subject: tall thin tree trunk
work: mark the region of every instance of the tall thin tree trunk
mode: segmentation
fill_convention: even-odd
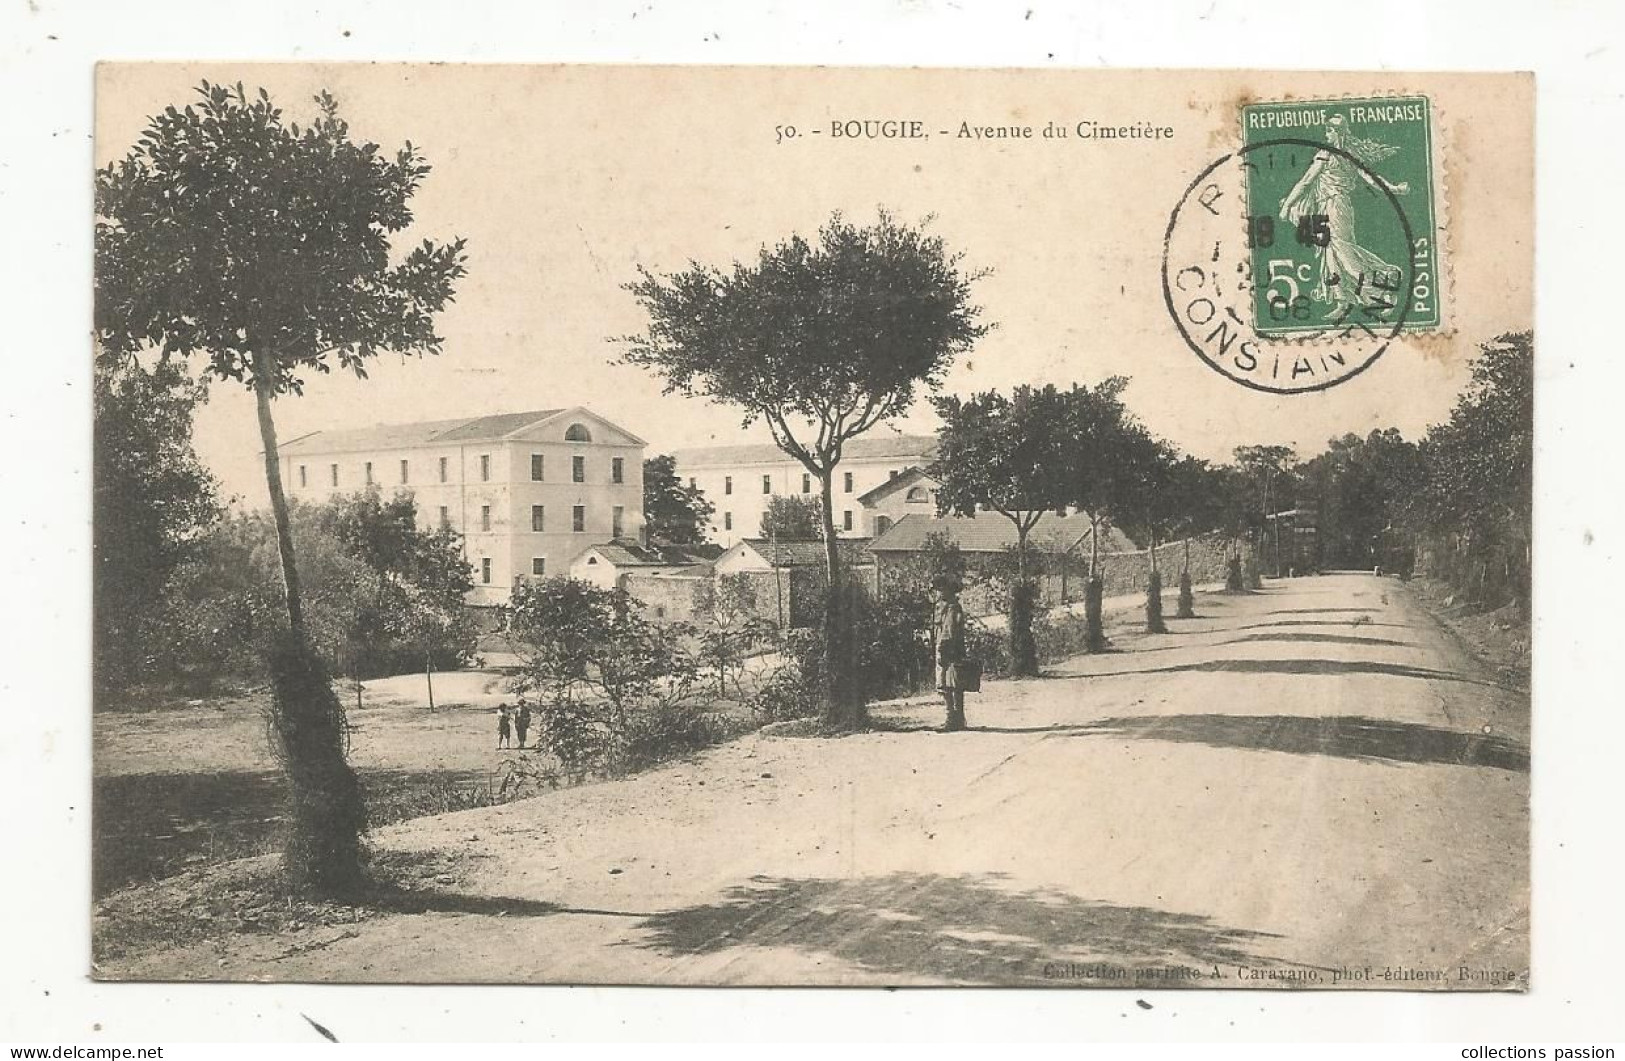
[[[277,436],[271,409],[271,379],[267,378],[274,370],[274,365],[256,374],[254,388],[268,490],[275,524],[286,610],[291,628],[302,635],[304,628],[301,589],[296,565],[290,518],[281,475]]]
[[[428,705],[431,712],[435,711],[436,707],[434,699],[434,694],[432,680],[432,673],[433,669],[431,653],[425,652],[425,673],[428,697]]]
[[[856,729],[863,724],[863,708],[852,677],[853,665],[844,596],[844,587],[833,515],[833,482],[834,470],[832,466],[818,472],[821,491],[821,526],[824,542],[827,582],[823,628],[825,652],[824,680],[825,722],[836,729]]]

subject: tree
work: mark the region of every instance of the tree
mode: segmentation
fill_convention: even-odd
[[[698,625],[698,639],[702,660],[709,663],[716,673],[718,695],[726,698],[729,670],[737,664],[741,667],[751,648],[767,638],[773,626],[755,615],[758,602],[755,585],[748,574],[736,573],[717,577],[701,584],[696,596],[694,610]],[[736,674],[735,685],[740,685]]]
[[[1177,454],[1171,445],[1144,432],[1137,432],[1132,437],[1132,451],[1126,458],[1134,466],[1136,483],[1132,505],[1137,510],[1148,537],[1149,572],[1147,585],[1146,628],[1149,633],[1166,633],[1167,629],[1163,616],[1161,593],[1162,583],[1157,551],[1166,531],[1180,520],[1179,504],[1181,499],[1175,485]]]
[[[687,632],[677,625],[659,626],[641,617],[639,604],[622,589],[606,590],[578,580],[557,577],[516,584],[503,614],[508,637],[523,660],[516,691],[538,705],[539,742],[571,772],[584,773],[597,768],[618,774],[634,766],[632,743],[638,714],[674,709],[687,699],[699,672],[695,663],[681,648],[680,639]]]
[[[1282,445],[1252,445],[1237,447],[1234,451],[1235,461],[1252,479],[1258,486],[1259,510],[1263,518],[1261,528],[1273,523],[1275,540],[1275,576],[1281,575],[1281,537],[1280,520],[1275,517],[1280,509],[1283,481],[1297,460],[1294,447]],[[1260,541],[1260,553],[1264,543]]]
[[[845,599],[833,512],[833,478],[847,442],[910,408],[918,388],[937,389],[953,359],[987,331],[969,297],[975,274],[962,271],[960,255],[949,252],[940,239],[882,213],[875,225],[857,226],[836,215],[821,228],[816,244],[796,235],[726,270],[697,263],[678,273],[661,276],[645,270],[627,287],[649,316],[646,332],[626,338],[624,360],[664,376],[666,392],[703,397],[741,409],[743,426],[763,421],[777,446],[800,463],[819,483],[827,584],[824,624],[824,699],[826,723],[837,728],[855,728],[864,721],[864,705],[850,668],[851,648],[841,613]]]
[[[1191,544],[1193,536],[1220,528],[1222,522],[1219,474],[1205,462],[1195,457],[1185,456],[1176,461],[1170,469],[1165,491],[1168,512],[1172,514],[1170,528],[1182,535],[1184,544],[1177,618],[1194,618],[1194,598],[1190,575]]]
[[[410,142],[390,157],[372,143],[354,143],[331,95],[316,96],[319,115],[309,126],[287,121],[262,88],[256,96],[204,81],[195,103],[154,116],[130,154],[98,172],[96,182],[96,330],[111,356],[128,358],[155,347],[167,357],[206,353],[211,376],[247,385],[254,393],[270,501],[276,525],[286,629],[272,648],[273,725],[292,788],[293,814],[285,865],[294,882],[328,894],[352,890],[363,881],[360,835],[365,819],[359,785],[345,758],[342,711],[308,640],[293,537],[281,478],[272,403],[278,396],[300,393],[307,374],[343,368],[365,377],[367,362],[379,353],[438,354],[443,344],[433,325],[465,270],[464,241],[424,242],[392,262],[391,238],[412,224],[411,199],[431,168]]]
[[[707,527],[716,508],[698,487],[684,484],[675,473],[675,458],[663,454],[645,459],[643,467],[643,500],[646,531],[652,545],[699,545],[707,541]]]
[[[151,660],[160,647],[154,643],[165,587],[176,568],[199,548],[200,539],[221,515],[215,478],[199,463],[191,438],[193,410],[206,399],[206,389],[189,376],[179,359],[166,359],[149,368],[125,359],[105,357],[99,349],[94,365],[93,596],[94,674],[98,690],[111,690],[152,676]]]
[[[760,522],[760,537],[775,541],[812,541],[821,538],[821,508],[819,500],[810,496],[798,497],[791,495],[774,495],[769,500]]]
[[[1008,398],[992,390],[965,398],[947,395],[933,400],[941,420],[932,474],[938,481],[938,511],[970,517],[985,509],[1008,519],[1016,530],[1015,575],[1009,589],[1009,628],[1012,673],[1020,677],[1038,674],[1037,650],[1033,632],[1037,603],[1037,586],[1031,574],[1031,533],[1046,513],[1065,507],[1073,495],[1078,455],[1069,427],[1075,416],[1075,405],[1088,396],[1081,386],[1063,392],[1052,385],[1043,388],[1017,387]]]

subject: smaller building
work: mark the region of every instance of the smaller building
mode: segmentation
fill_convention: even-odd
[[[604,544],[590,546],[572,561],[569,570],[570,577],[604,589],[627,588],[628,577],[635,574],[677,574],[708,563],[718,555],[717,547],[644,546],[632,541],[616,540]]]
[[[1321,546],[1315,511],[1309,509],[1295,508],[1265,516],[1266,524],[1259,548],[1260,563],[1265,572],[1273,577],[1310,573],[1321,567]],[[1376,549],[1373,545],[1372,552],[1373,564],[1380,563]]]
[[[778,541],[760,538],[743,539],[723,552],[712,564],[718,575],[751,572],[760,572],[801,567],[825,568],[827,562],[824,543],[819,540]],[[868,566],[872,561],[867,550],[869,538],[845,538],[837,541],[837,553],[845,570]]]

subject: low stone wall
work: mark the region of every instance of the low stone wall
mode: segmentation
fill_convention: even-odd
[[[1103,595],[1109,597],[1144,591],[1148,584],[1151,569],[1150,549],[1133,552],[1103,554],[1099,559],[1099,570],[1104,586]],[[1225,536],[1202,536],[1190,540],[1190,575],[1194,585],[1225,581],[1227,561],[1235,549],[1232,539]],[[1158,545],[1157,563],[1165,588],[1176,588],[1185,562],[1185,541],[1181,540]],[[1255,557],[1252,543],[1243,542],[1240,550],[1244,560]],[[1081,581],[1070,599],[1082,599],[1083,589]],[[1084,557],[1082,565],[1086,579],[1088,557]]]
[[[816,625],[821,619],[821,605],[826,579],[824,569],[816,567],[796,567],[770,571],[741,572],[727,577],[744,579],[752,587],[754,602],[753,615],[774,624],[802,627]],[[705,577],[663,577],[650,575],[628,574],[622,583],[627,592],[644,606],[647,618],[665,622],[689,622],[695,620],[712,579]],[[874,586],[874,567],[866,565],[848,570],[848,577],[868,589]]]

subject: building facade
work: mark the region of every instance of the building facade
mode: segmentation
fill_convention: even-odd
[[[515,580],[567,574],[571,563],[590,546],[621,539],[641,543],[644,531],[642,466],[645,441],[585,408],[574,407],[439,421],[317,432],[280,445],[279,454],[284,486],[288,497],[317,504],[336,496],[375,488],[387,494],[408,490],[416,500],[420,524],[427,529],[446,526],[461,533],[476,585],[468,603],[487,606],[505,603]]]
[[[760,535],[762,517],[773,495],[817,497],[820,487],[815,478],[799,463],[772,444],[711,447],[674,452],[676,474],[684,481],[699,488],[716,508],[709,529],[710,539],[725,547]],[[934,436],[859,437],[847,443],[833,481],[834,518],[837,534],[844,537],[866,537],[875,533],[872,520],[860,498],[912,468],[929,465],[936,444]]]

